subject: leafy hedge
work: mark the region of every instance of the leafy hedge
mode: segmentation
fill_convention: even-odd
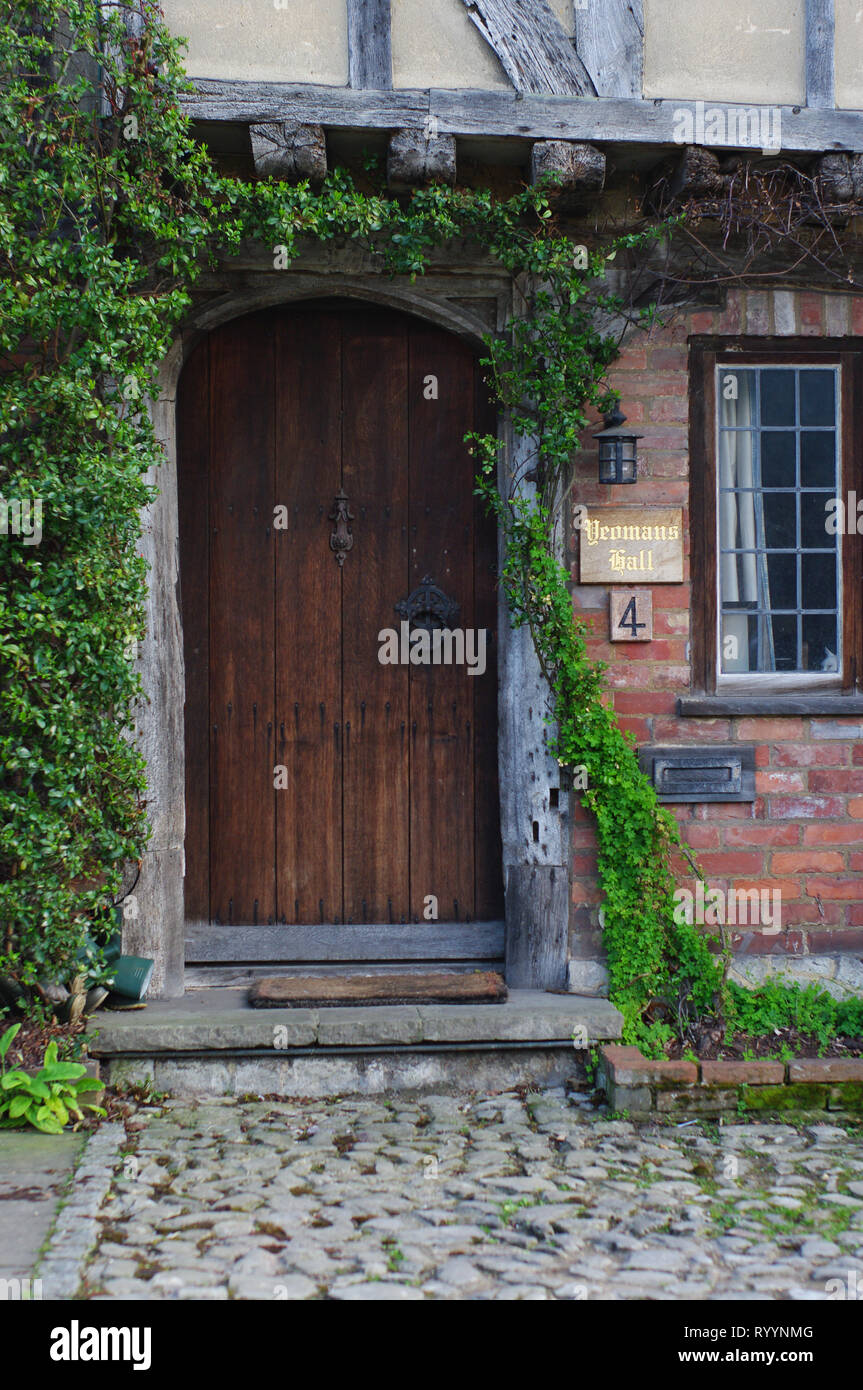
[[[0,489],[10,533],[0,539],[0,971],[25,983],[66,973],[88,929],[104,919],[106,901],[117,889],[125,862],[141,857],[147,835],[143,760],[129,737],[139,688],[130,658],[142,631],[145,565],[137,554],[141,508],[154,493],[145,476],[163,457],[142,404],[188,298],[187,279],[198,257],[203,224],[192,208],[207,161],[178,117],[173,89],[183,78],[177,47],[157,25],[132,48],[119,15],[104,24],[97,3],[38,3],[7,7],[0,26]],[[81,58],[99,53],[105,41],[118,51],[104,59],[105,86],[117,111],[103,120],[94,97],[99,71]],[[32,519],[41,508],[41,542],[13,531],[21,504]],[[56,33],[67,24],[76,35],[76,53],[57,53]],[[120,103],[137,113],[138,139],[125,139]]]

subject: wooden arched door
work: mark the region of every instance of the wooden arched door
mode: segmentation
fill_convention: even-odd
[[[182,611],[186,667],[186,917],[188,959],[209,961],[492,959],[502,955],[502,879],[497,780],[496,529],[473,494],[473,462],[462,439],[470,428],[490,428],[473,352],[453,335],[404,314],[346,301],[289,305],[236,319],[209,334],[192,353],[181,377],[178,410]],[[439,651],[439,664],[385,662],[411,653],[444,622],[467,637],[464,665],[455,639]],[[394,631],[400,651],[379,634]]]

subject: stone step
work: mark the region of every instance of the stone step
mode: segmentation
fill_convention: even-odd
[[[584,1051],[595,1043],[619,1039],[623,1019],[607,999],[534,991],[512,991],[506,1003],[494,1007],[463,1005],[409,1005],[255,1010],[248,1006],[246,989],[213,989],[188,992],[182,999],[157,1001],[142,1011],[102,1013],[93,1018],[99,1033],[89,1051],[100,1060],[103,1078],[113,1084],[150,1082],[156,1089],[184,1095],[299,1094],[314,1096],[448,1089],[501,1089],[520,1084],[555,1084],[584,1078]]]

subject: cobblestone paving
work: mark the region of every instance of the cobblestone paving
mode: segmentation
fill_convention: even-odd
[[[827,1299],[863,1288],[863,1151],[858,1127],[744,1123],[639,1126],[595,1112],[584,1098],[556,1091],[476,1097],[429,1096],[416,1100],[344,1099],[332,1101],[177,1101],[137,1112],[127,1152],[100,1214],[102,1236],[81,1291],[84,1297],[235,1299]]]

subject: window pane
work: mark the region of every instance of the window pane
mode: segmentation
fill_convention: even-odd
[[[792,671],[797,669],[797,619],[795,615],[772,615],[773,665],[770,664],[770,651],[762,651],[762,661],[760,669],[764,671]],[[771,637],[768,631],[768,643]]]
[[[828,493],[809,493],[801,497],[801,541],[803,549],[821,549],[833,547],[836,538],[829,535],[826,524],[829,519],[827,504],[834,494]]]
[[[801,562],[802,582],[802,609],[836,609],[836,596],[837,570],[835,554],[810,554],[803,555]]]
[[[751,651],[756,651],[755,636],[757,619],[745,613],[726,613],[722,615],[720,667],[723,674],[746,673],[752,669]]]
[[[796,520],[797,512],[797,496],[793,493],[772,493],[768,492],[761,495],[763,503],[764,533],[764,543],[768,549],[795,549],[797,542]]]
[[[756,371],[726,367],[721,370],[719,396],[721,402],[726,402],[733,419],[720,419],[720,424],[742,426],[756,426]]]
[[[835,424],[835,373],[831,370],[801,370],[799,374],[800,406],[800,425],[824,425],[829,426]]]
[[[788,370],[763,370],[761,374],[761,425],[793,425],[795,421],[795,372]]]
[[[801,431],[801,485],[805,487],[834,486],[836,475],[835,442],[836,438],[834,431]]]
[[[796,487],[796,436],[794,432],[772,431],[761,434],[761,485],[766,488],[778,487],[791,488]]]
[[[795,554],[784,554],[768,553],[767,558],[768,582],[769,593],[767,601],[772,609],[796,609],[798,605],[797,592],[797,558]]]
[[[725,492],[720,497],[720,542],[723,550],[739,549],[747,539],[750,546],[754,546],[754,526],[750,527],[749,537],[741,537],[741,514],[745,515],[752,511],[752,500],[754,493],[749,492],[743,493]],[[742,496],[750,500],[741,508],[740,503]]]
[[[810,671],[839,671],[837,638],[837,623],[834,615],[811,615],[803,617],[803,669]]]

